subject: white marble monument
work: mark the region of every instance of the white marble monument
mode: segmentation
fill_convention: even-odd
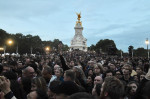
[[[71,41],[70,51],[74,50],[78,50],[87,51],[87,43],[86,45],[87,39],[83,37],[82,32],[83,31],[82,22],[80,21],[81,15],[81,13],[78,14],[77,12],[78,19],[77,17],[78,21],[77,19],[76,24],[74,28],[75,30],[75,34],[72,40]]]

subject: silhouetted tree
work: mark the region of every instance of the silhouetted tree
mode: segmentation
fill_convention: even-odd
[[[134,47],[130,45],[128,48],[130,58],[131,56],[132,58],[133,49]]]

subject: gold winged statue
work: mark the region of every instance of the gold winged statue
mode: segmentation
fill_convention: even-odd
[[[81,11],[80,13],[76,13],[78,18],[77,17],[78,21],[77,20],[76,24],[79,23],[80,23],[81,27],[82,25],[82,24],[80,20],[81,16]]]

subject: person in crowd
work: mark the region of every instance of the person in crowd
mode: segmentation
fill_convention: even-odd
[[[84,92],[79,92],[77,93],[72,94],[69,98],[66,99],[97,99],[95,97],[88,93]]]
[[[56,99],[56,95],[58,86],[62,83],[61,82],[60,80],[55,80],[51,82],[49,88],[48,89],[48,93],[49,99]]]
[[[20,84],[21,84],[23,92],[23,95],[24,99],[26,99],[28,94],[31,92],[31,81],[32,79],[28,77],[22,77],[21,80]]]
[[[54,65],[54,71],[53,71],[55,75],[55,73],[57,68],[61,68],[60,67],[59,65]]]
[[[86,92],[91,93],[92,93],[92,90],[94,86],[94,81],[93,77],[89,75],[87,78],[86,83],[86,85],[85,89],[86,87]]]
[[[115,77],[121,80],[122,78],[123,73],[122,72],[121,70],[117,70],[115,73]]]
[[[10,88],[10,83],[9,79],[5,78],[4,76],[0,76],[0,84],[1,96],[0,97],[3,99],[16,99],[16,98]]]
[[[78,66],[74,66],[73,69],[73,70],[76,74],[76,80],[75,80],[77,84],[82,86],[85,87],[86,77],[82,69]]]
[[[33,67],[30,66],[26,67],[26,68],[22,70],[22,77],[27,77],[31,79],[35,77],[36,76],[35,73],[35,69],[34,71]]]
[[[137,66],[136,69],[136,71],[137,75],[141,75],[143,71],[142,67],[141,66]]]
[[[4,63],[3,65],[2,63],[3,68],[2,73],[5,72],[12,70],[11,69],[8,63]]]
[[[23,91],[21,86],[17,81],[17,74],[15,72],[11,71],[6,71],[8,72],[4,72],[3,75],[5,77],[10,80],[10,85],[11,83],[10,88],[17,99],[23,99],[24,98],[23,95]]]
[[[76,76],[76,72],[75,74],[73,70],[66,70],[64,73],[64,81],[70,81],[75,82]]]
[[[104,73],[109,69],[108,65],[104,64],[103,67],[103,73]]]
[[[114,72],[112,70],[108,69],[105,73],[105,77],[107,77],[114,76]]]
[[[150,67],[149,69],[145,76],[140,83],[135,95],[135,99],[147,99],[142,96],[145,94],[144,91],[143,91],[146,86],[146,83],[150,81]]]
[[[61,68],[57,68],[55,71],[55,75],[57,78],[57,80],[59,80],[63,82],[64,81],[63,78],[64,80],[63,75],[63,69]]]
[[[94,72],[96,76],[101,76],[102,78],[103,74],[102,76],[103,72],[103,68],[101,64],[99,63],[97,64],[95,64],[94,67]]]
[[[108,65],[111,71],[115,72],[116,71],[116,67],[114,63],[109,63]]]
[[[140,80],[139,78],[140,83],[144,78],[146,74],[147,73],[143,72],[139,75]]]
[[[91,76],[95,77],[94,74],[93,69],[88,69],[86,76],[87,78],[87,76]]]
[[[89,61],[88,61],[85,71],[86,75],[88,73],[89,69],[92,69],[93,70],[95,63],[95,62],[91,60]]]
[[[39,89],[45,92],[46,93],[47,92],[47,88],[45,79],[42,77],[36,77],[32,79],[31,82],[31,91],[35,91],[35,90]]]
[[[66,70],[64,74],[64,81],[71,81],[75,83],[76,83],[79,89],[80,92],[81,90],[81,92],[85,91],[85,88],[77,83],[76,80],[76,73],[72,70]]]
[[[52,71],[51,67],[47,66],[45,66],[44,68],[43,66],[42,73],[42,77],[44,78],[46,82],[48,87],[50,86],[50,82],[51,82],[56,79],[58,78],[54,75],[52,75]]]
[[[135,81],[132,81],[128,83],[127,88],[127,93],[128,95],[127,94],[128,99],[135,99],[135,94],[139,84]]]
[[[71,60],[68,66],[71,70],[75,65],[75,63],[72,59],[72,62]]]
[[[149,95],[150,89],[150,81],[148,81],[147,83],[146,81],[145,87],[143,89],[143,96],[142,94],[143,99],[150,99],[150,93]]]
[[[98,99],[100,97],[101,89],[102,84],[98,84],[100,83],[96,84],[92,90],[92,95],[94,96]]]
[[[41,89],[37,89],[37,90],[31,92],[27,95],[27,99],[49,99],[47,93],[46,93],[42,90]]]
[[[104,83],[102,85],[100,97],[100,99],[122,99],[124,94],[124,86],[122,82],[118,79],[116,77],[112,76],[113,77],[106,77]]]
[[[75,83],[71,81],[65,81],[63,82],[57,86],[56,93],[56,99],[65,99],[69,97],[71,95],[75,93],[79,92],[79,88],[76,83]]]
[[[100,84],[104,83],[103,82],[103,80],[101,76],[96,76],[94,79],[94,86],[99,83]]]
[[[125,69],[123,73],[123,77],[122,80],[127,84],[134,79],[130,76],[130,73],[128,69]]]
[[[138,75],[134,75],[133,77],[133,81],[135,81],[139,83],[139,76]]]

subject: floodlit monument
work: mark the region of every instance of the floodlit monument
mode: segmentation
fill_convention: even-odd
[[[72,40],[71,41],[70,51],[77,50],[87,51],[87,43],[86,45],[87,39],[83,37],[82,32],[83,31],[82,22],[80,21],[81,15],[81,13],[77,13],[77,18],[78,16],[77,20],[78,19],[76,22],[76,24],[74,28],[75,30],[75,34]]]

